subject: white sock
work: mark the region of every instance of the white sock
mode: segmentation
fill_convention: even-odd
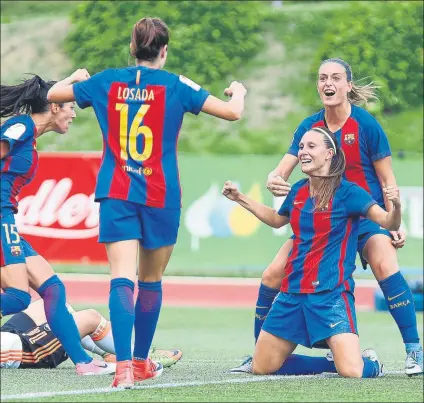
[[[115,354],[115,351],[111,325],[110,321],[109,321],[102,316],[100,323],[94,332],[90,336],[92,340],[96,345],[98,347],[108,353]]]
[[[84,349],[90,352],[103,356],[106,352],[97,346],[93,341],[90,336],[86,336],[81,340],[81,344]]]

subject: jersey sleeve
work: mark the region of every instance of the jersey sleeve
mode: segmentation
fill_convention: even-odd
[[[183,106],[184,112],[190,112],[197,115],[199,114],[202,108],[204,103],[210,94],[208,91],[204,90],[201,86],[184,76],[180,75],[177,83],[177,87],[179,95],[180,100]]]
[[[363,130],[366,130],[366,139],[367,143],[368,153],[372,161],[376,161],[391,155],[390,145],[386,134],[380,124],[373,117],[368,125],[363,128]]]
[[[297,192],[298,186],[294,185],[292,188],[285,199],[280,208],[278,211],[278,215],[290,217],[291,210],[293,205],[293,199],[295,195]]]
[[[366,217],[368,211],[370,207],[377,203],[371,196],[367,191],[360,187],[355,184],[351,184],[347,191],[345,199],[345,205],[347,212],[349,216],[361,216]]]
[[[26,140],[34,135],[33,130],[31,130],[22,122],[17,122],[10,124],[6,123],[1,126],[0,141],[6,141],[9,145],[9,155],[12,150],[15,144],[25,142]]]
[[[103,76],[102,72],[100,72],[91,77],[87,81],[80,82],[73,84],[73,89],[75,100],[78,106],[82,109],[93,105],[93,101],[95,96],[99,93],[101,82]]]
[[[287,153],[292,155],[296,157],[298,156],[299,146],[299,144],[303,136],[308,130],[307,126],[306,125],[304,120],[298,127],[295,132],[290,146],[287,152]]]

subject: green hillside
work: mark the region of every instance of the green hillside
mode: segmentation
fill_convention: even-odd
[[[302,119],[317,110],[304,102],[305,97],[314,98],[316,91],[309,78],[317,50],[323,40],[324,30],[313,30],[314,34],[302,34],[302,26],[306,29],[311,22],[326,18],[333,13],[342,13],[355,2],[285,2],[283,8],[272,8],[270,2],[262,2],[266,14],[262,27],[265,45],[258,55],[236,69],[232,75],[212,84],[209,88],[213,94],[219,96],[230,81],[234,79],[242,81],[248,89],[247,103],[243,119],[237,123],[219,122],[208,116],[197,117],[187,116],[181,132],[179,147],[181,151],[204,153],[251,153],[262,154],[283,153],[291,140],[291,135]],[[64,41],[71,28],[70,12],[82,2],[74,1],[67,2],[47,1],[1,1],[1,83],[13,83],[22,78],[24,73],[37,73],[48,79],[60,79],[74,68],[64,49]],[[423,153],[422,105],[397,113],[382,115],[379,119],[389,135],[393,151],[405,151],[409,154]],[[101,150],[101,138],[94,114],[91,110],[77,110],[78,117],[66,136],[48,135],[39,140],[39,148],[45,150]],[[172,40],[168,57],[172,58]],[[126,65],[128,60],[122,60],[122,66]]]

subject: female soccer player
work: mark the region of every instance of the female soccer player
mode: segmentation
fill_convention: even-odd
[[[291,146],[278,165],[268,176],[267,188],[276,196],[286,196],[291,186],[286,182],[298,162],[297,154],[299,149],[299,142],[304,133],[314,126],[324,125],[334,133],[346,156],[346,167],[345,178],[357,184],[368,192],[380,206],[389,211],[392,205],[384,197],[383,189],[390,185],[395,185],[396,181],[392,168],[391,153],[387,137],[380,125],[366,110],[356,106],[375,97],[373,84],[362,86],[354,84],[351,67],[341,59],[328,59],[321,63],[318,74],[317,89],[324,107],[321,111],[305,119],[296,130]],[[396,249],[404,246],[406,233],[402,230],[389,232],[367,219],[360,220],[358,249],[364,269],[368,262],[382,290],[392,315],[402,335],[407,355],[405,365],[405,374],[414,375],[423,373],[423,353],[417,329],[416,315],[411,291],[405,279],[399,270],[396,253]],[[275,297],[284,274],[284,266],[294,243],[289,239],[281,248],[270,265],[266,269],[263,274],[256,307],[255,324],[255,339],[257,339],[262,325]]]
[[[343,377],[375,377],[382,374],[382,365],[374,351],[368,351],[365,357],[361,357],[356,321],[353,291],[354,283],[352,275],[355,269],[355,258],[360,216],[366,217],[381,226],[390,230],[398,230],[401,223],[401,211],[399,191],[395,185],[385,187],[385,197],[394,205],[389,213],[381,208],[363,188],[342,178],[345,168],[345,156],[334,135],[326,127],[315,127],[305,133],[299,143],[298,159],[301,163],[301,170],[309,176],[295,184],[278,212],[245,196],[230,182],[225,183],[223,193],[226,197],[237,202],[269,226],[279,228],[290,223],[294,234],[293,247],[285,268],[285,273],[280,290],[264,323],[256,345],[251,368],[255,374],[304,374],[336,371]],[[299,344],[311,348],[324,342],[329,346],[333,354],[335,367],[327,358],[292,356],[286,366],[282,365]]]
[[[181,195],[177,162],[177,140],[185,112],[197,114],[201,111],[226,120],[238,120],[242,115],[246,90],[240,82],[234,82],[223,92],[232,98],[227,102],[221,101],[184,76],[178,76],[163,70],[167,58],[169,37],[168,26],[159,18],[143,18],[134,24],[130,46],[131,55],[136,58],[136,66],[104,70],[83,82],[73,85],[69,77],[49,89],[48,100],[55,102],[69,102],[75,100],[81,108],[93,106],[103,135],[104,149],[102,162],[97,181],[96,200],[100,202],[100,219],[99,242],[105,243],[111,270],[111,283],[109,305],[117,358],[117,371],[112,387],[131,388],[137,382],[161,375],[162,368],[147,357],[158,320],[162,301],[162,277],[176,241],[180,219]],[[135,309],[133,303],[134,281],[137,265],[137,253],[139,266],[138,283],[139,290]],[[133,356],[131,352],[131,333],[135,326],[135,343]],[[81,70],[81,75],[89,76],[88,72]]]
[[[76,365],[77,373],[83,375],[109,373],[113,372],[113,368],[90,357],[81,346],[78,330],[72,316],[66,308],[66,298],[64,285],[44,258],[34,251],[29,243],[18,234],[14,216],[18,209],[17,198],[22,187],[33,179],[38,163],[36,144],[37,138],[48,132],[66,133],[70,124],[76,116],[73,103],[58,104],[47,102],[47,92],[54,82],[45,82],[38,75],[18,85],[12,86],[1,85],[1,102],[0,106],[1,118],[11,117],[1,124],[0,145],[1,175],[1,288],[5,291],[1,295],[0,315],[7,315],[19,312],[27,308],[30,302],[29,285],[38,292],[44,301],[45,312],[48,323],[71,359]],[[76,76],[70,76],[73,81]]]

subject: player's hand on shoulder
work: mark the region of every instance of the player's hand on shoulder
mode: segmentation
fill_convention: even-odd
[[[232,201],[236,201],[240,197],[241,193],[236,185],[231,182],[233,181],[226,181],[224,184],[222,191],[222,194]]]
[[[291,187],[290,183],[286,182],[281,176],[275,176],[271,173],[268,177],[266,186],[269,191],[276,197],[287,196],[291,189]]]
[[[89,72],[85,69],[77,69],[76,71],[72,73],[70,77],[73,83],[85,81],[89,79],[90,77],[90,76]]]
[[[233,81],[230,85],[229,87],[224,90],[224,95],[232,97],[236,92],[240,92],[243,96],[246,95],[247,91],[247,90],[243,84],[237,81]]]

